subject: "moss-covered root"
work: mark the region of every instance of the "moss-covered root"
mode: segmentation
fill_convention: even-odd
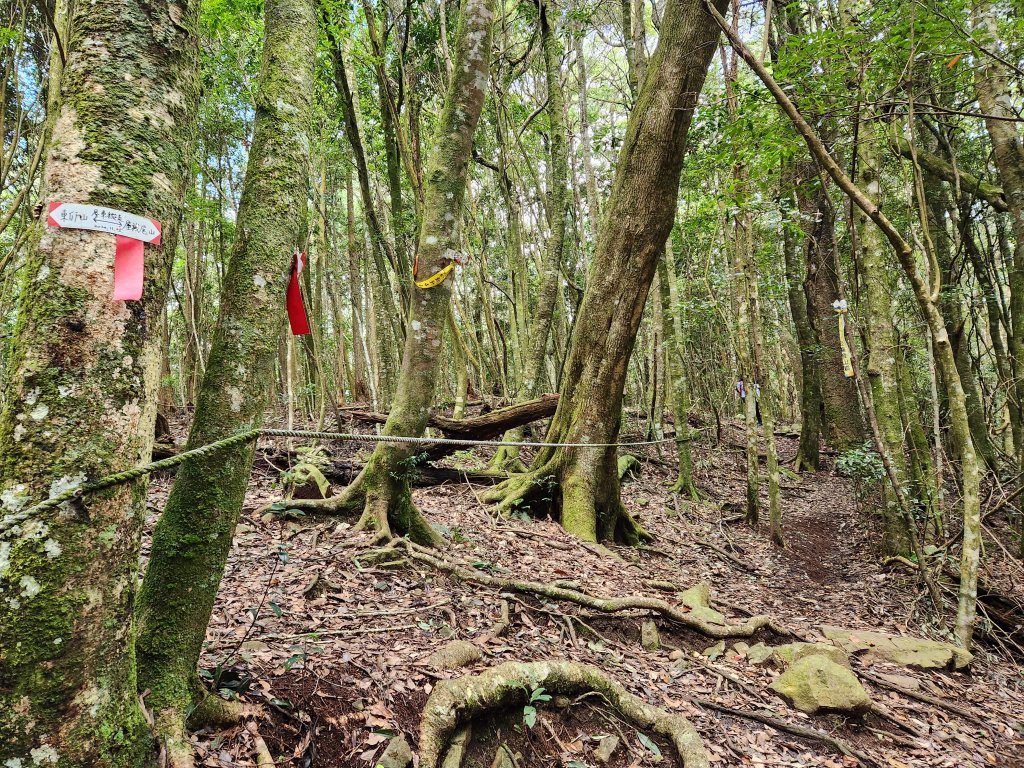
[[[446,572],[460,580],[485,585],[501,590],[542,596],[553,600],[568,601],[596,611],[612,614],[622,611],[645,610],[657,613],[665,619],[698,632],[710,638],[719,639],[750,637],[763,628],[768,628],[779,634],[789,635],[787,630],[775,624],[770,616],[760,615],[751,617],[741,624],[721,624],[708,622],[685,609],[681,609],[661,599],[642,595],[619,597],[602,597],[548,584],[497,577],[440,557],[435,553],[411,543],[400,541],[394,543],[394,549],[403,548],[414,559]]]
[[[498,512],[505,515],[522,508],[530,509],[536,513],[550,510],[553,506],[552,488],[556,481],[556,467],[551,464],[546,464],[538,468],[515,474],[481,494],[482,500],[495,505]]]
[[[360,515],[354,530],[375,529],[378,541],[386,541],[395,536],[407,536],[416,543],[431,547],[441,547],[444,542],[412,501],[410,484],[404,471],[394,466],[396,462],[388,459],[388,453],[377,453],[359,475],[337,496],[326,499],[294,499],[287,502],[289,508],[320,515]],[[267,505],[261,511],[267,511],[271,505]]]
[[[159,744],[162,756],[159,764],[168,768],[195,768],[194,752],[189,732],[209,726],[228,727],[236,724],[240,721],[244,711],[243,705],[239,702],[228,701],[210,693],[198,683],[193,694],[191,706],[168,706],[153,712],[153,730]]]
[[[450,738],[460,725],[495,709],[525,705],[532,690],[543,687],[550,694],[576,696],[595,691],[621,716],[643,730],[657,733],[671,740],[686,768],[706,768],[709,764],[708,757],[698,733],[687,719],[646,703],[594,666],[570,662],[505,663],[480,674],[439,682],[424,707],[419,739],[421,768],[438,768]]]

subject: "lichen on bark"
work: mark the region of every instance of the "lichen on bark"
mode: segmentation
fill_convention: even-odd
[[[129,4],[100,0],[73,7],[65,65],[50,85],[60,93],[49,102],[56,108],[41,191],[42,200],[97,204],[161,220],[164,228],[163,246],[146,246],[145,292],[140,302],[111,302],[114,237],[108,234],[45,227],[44,217],[33,224],[9,369],[9,397],[0,419],[0,516],[16,512],[66,489],[146,461],[151,452],[159,362],[160,324],[189,160],[197,102],[197,1],[143,0]],[[24,521],[0,542],[0,763],[34,765],[45,759],[59,766],[141,766],[154,757],[138,698],[131,636],[139,544],[145,509],[145,482],[136,482],[71,502]]]

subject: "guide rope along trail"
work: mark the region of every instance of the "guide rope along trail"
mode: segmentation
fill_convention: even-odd
[[[0,522],[0,538],[16,526],[37,514],[84,495],[135,480],[159,470],[168,469],[193,458],[202,457],[223,449],[250,442],[261,437],[290,437],[337,441],[468,446],[497,446],[547,448],[602,448],[637,447],[673,442],[675,437],[644,441],[605,443],[591,443],[496,441],[450,438],[413,437],[389,435],[367,435],[347,433],[261,428],[246,431],[179,454],[104,477],[61,492],[31,507],[5,516]]]

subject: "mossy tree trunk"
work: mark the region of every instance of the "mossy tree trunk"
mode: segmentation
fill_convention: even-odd
[[[283,316],[283,303],[294,251],[299,245],[306,202],[310,111],[313,93],[313,66],[317,36],[316,6],[311,0],[268,0],[265,6],[265,36],[253,138],[238,217],[238,232],[226,275],[219,316],[187,446],[189,450],[262,425]],[[185,733],[185,717],[201,691],[196,666],[250,476],[254,447],[249,444],[188,461],[180,468],[153,537],[151,556],[140,595],[138,652],[140,689],[149,689],[148,702],[156,716],[158,734],[165,742],[173,764],[190,759],[191,745]]]
[[[706,6],[739,54],[764,84],[800,134],[819,165],[859,209],[864,211],[881,231],[894,251],[912,289],[935,351],[935,363],[946,388],[949,402],[949,422],[952,441],[960,460],[962,479],[963,536],[955,634],[958,642],[965,648],[971,647],[977,608],[978,573],[981,549],[980,480],[979,464],[970,431],[965,394],[959,377],[951,344],[938,303],[938,297],[919,272],[913,248],[881,210],[843,171],[817,134],[758,58],[749,50],[710,3],[705,0]]]
[[[1011,225],[1019,254],[1024,245],[1024,144],[1017,126],[1017,113],[1011,93],[1009,75],[1002,63],[994,60],[985,52],[978,56],[978,65],[974,70],[974,84],[979,106],[986,117],[984,122],[991,142],[994,162],[1002,186]],[[1009,272],[1010,294],[1010,322],[1009,355],[1012,365],[1015,383],[1012,395],[1018,420],[1024,415],[1024,259],[1014,258]],[[975,37],[983,44],[999,48],[996,11],[990,2],[980,2],[975,6],[973,24]],[[1019,466],[1024,455],[1024,427],[1016,422],[1013,426],[1014,445]]]
[[[161,322],[188,169],[197,107],[198,2],[190,0],[97,1],[75,5],[66,42],[67,62],[52,83],[54,118],[41,192],[42,200],[102,205],[161,220],[163,246],[147,246],[143,300],[136,302],[111,301],[115,238],[112,234],[45,227],[45,213],[33,226],[7,380],[10,388],[0,423],[0,519],[57,493],[149,460],[153,439],[163,336]],[[145,512],[146,483],[137,482],[88,496],[26,520],[0,539],[0,764],[142,767],[155,758],[138,697],[132,636],[139,547]]]
[[[463,0],[453,74],[433,143],[433,155],[424,178],[423,220],[418,243],[419,280],[425,280],[451,264],[460,247],[459,227],[475,130],[481,113],[488,81],[494,13],[492,0]],[[449,275],[437,286],[426,288],[414,287],[408,319],[402,365],[394,401],[383,431],[384,435],[420,436],[424,433],[444,357],[443,345],[450,309],[453,276]],[[439,545],[440,538],[412,503],[409,477],[419,453],[413,445],[381,442],[356,480],[338,496],[327,500],[292,501],[293,507],[322,512],[334,512],[363,508],[360,526],[374,524],[380,536],[405,535],[422,544]]]
[[[677,478],[670,490],[675,493],[685,493],[694,501],[699,500],[699,493],[693,480],[691,452],[690,448],[691,436],[688,419],[690,407],[689,389],[684,362],[682,308],[679,304],[674,252],[669,238],[664,256],[657,264],[659,295],[665,319],[664,328],[668,386],[675,429],[675,440],[677,447]]]
[[[798,472],[802,470],[817,471],[820,465],[820,444],[822,409],[820,378],[817,361],[817,344],[808,314],[807,298],[802,284],[806,269],[797,241],[797,236],[792,223],[787,221],[783,244],[788,302],[795,329],[801,364],[800,397],[801,427],[798,450],[794,468]],[[787,199],[784,204],[784,215],[788,214],[790,203]]]
[[[628,364],[655,271],[673,223],[687,134],[719,33],[699,0],[668,0],[658,44],[628,124],[602,229],[573,331],[561,381],[561,397],[546,438],[551,442],[615,443],[619,433],[622,399]],[[559,448],[540,450],[530,470],[496,487],[488,497],[507,510],[524,501],[534,505],[548,498],[566,530],[588,541],[613,540],[635,543],[644,534],[622,505],[615,448]]]
[[[817,165],[812,159],[797,163],[796,188],[801,227],[805,236],[805,256],[806,274],[804,286],[810,322],[816,338],[816,360],[823,406],[823,428],[828,442],[840,452],[864,443],[866,436],[858,404],[857,392],[853,381],[845,377],[837,322],[832,303],[839,299],[839,265],[835,233],[836,213]]]
[[[855,240],[862,277],[860,290],[865,356],[864,371],[867,375],[872,406],[882,444],[899,482],[906,485],[908,475],[903,426],[900,409],[899,378],[896,357],[898,343],[894,323],[894,297],[897,281],[897,274],[890,263],[889,252],[879,230],[864,211],[854,208]],[[873,122],[869,119],[859,122],[856,152],[859,185],[877,205],[881,200],[881,180],[876,130]],[[891,484],[886,484],[882,493],[882,552],[887,555],[904,555],[911,553],[911,542],[906,519],[902,513],[896,491]]]

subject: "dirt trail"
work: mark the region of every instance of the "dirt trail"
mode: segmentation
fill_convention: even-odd
[[[370,535],[353,534],[345,520],[261,520],[248,513],[243,518],[209,631],[204,666],[224,665],[249,683],[245,698],[252,704],[263,735],[288,766],[371,766],[391,733],[403,732],[414,745],[420,713],[436,676],[421,660],[453,638],[475,640],[488,632],[499,618],[503,599],[509,605],[511,624],[506,635],[481,643],[484,658],[469,671],[511,660],[571,659],[597,664],[643,699],[691,718],[705,740],[715,765],[844,767],[852,764],[823,745],[699,706],[693,696],[738,709],[755,708],[794,723],[827,731],[868,753],[879,766],[1024,766],[1021,677],[1014,664],[982,651],[970,675],[911,671],[877,664],[873,672],[895,672],[913,679],[921,692],[967,706],[989,725],[986,729],[937,707],[873,687],[872,695],[923,735],[913,738],[871,715],[865,723],[834,716],[808,718],[793,711],[766,689],[777,670],[752,665],[731,651],[710,660],[672,659],[668,646],[653,654],[639,647],[641,612],[601,616],[573,605],[464,584],[421,564],[358,566]],[[664,493],[673,471],[668,460],[647,462],[639,479],[624,486],[624,501],[656,537],[651,549],[603,551],[568,537],[553,520],[496,519],[466,483],[416,491],[416,500],[449,541],[445,556],[484,573],[544,582],[571,580],[582,590],[609,595],[649,594],[672,601],[673,595],[652,586],[652,580],[687,587],[704,580],[712,586],[716,607],[737,621],[747,613],[770,613],[799,635],[813,639],[820,623],[920,634],[912,620],[917,593],[911,574],[883,571],[872,556],[876,536],[859,516],[846,481],[827,472],[784,482],[785,551],[771,546],[766,532],[727,522],[729,506],[743,500],[742,453],[696,444],[695,463],[700,484],[715,494],[717,503],[688,504]],[[538,725],[518,735],[517,748],[533,750],[525,765],[595,764],[587,730],[607,729],[591,714],[567,723],[542,711]],[[196,736],[203,766],[254,765],[250,734],[242,728]],[[662,641],[696,655],[714,642],[659,620]],[[276,493],[266,469],[258,468],[246,507],[253,510]],[[653,753],[624,728],[626,765],[654,765]],[[166,477],[153,483],[153,503],[159,507],[168,486]],[[794,446],[782,440],[784,459]]]

